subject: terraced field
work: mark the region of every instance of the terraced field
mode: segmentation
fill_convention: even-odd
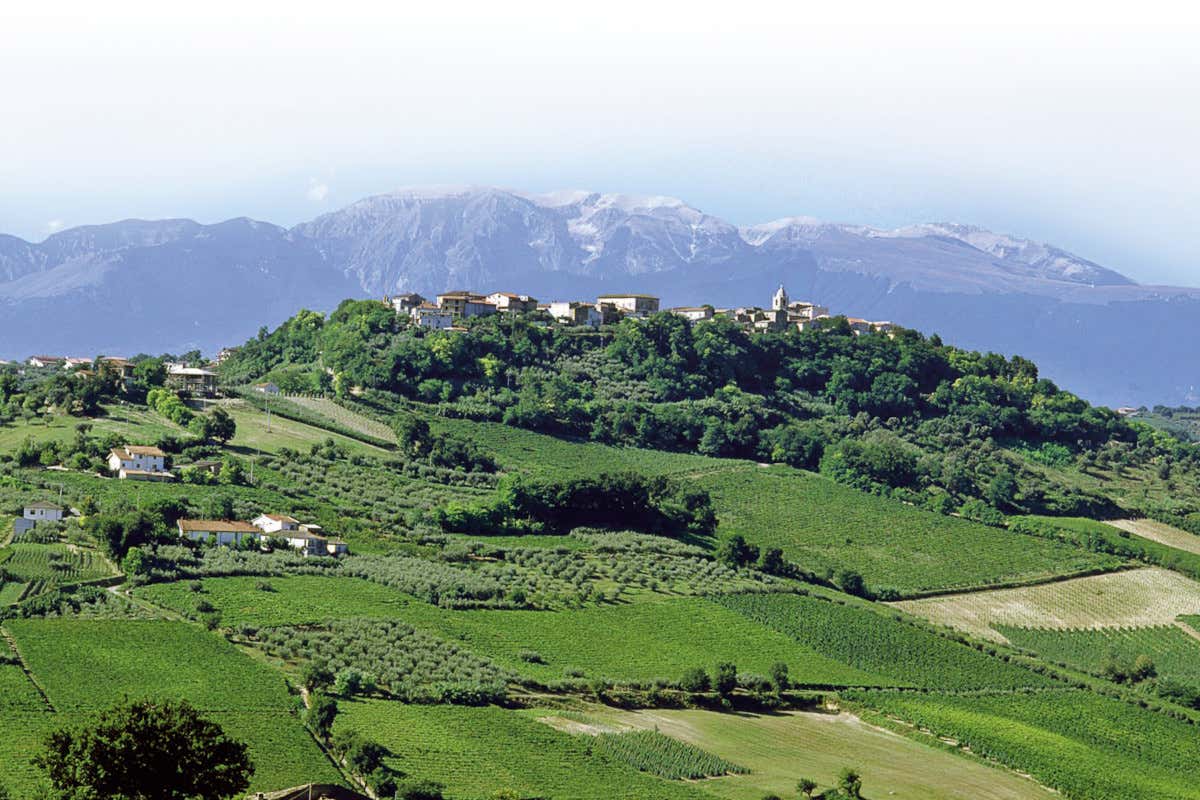
[[[757,800],[770,794],[792,797],[799,777],[810,777],[822,787],[833,786],[841,769],[852,763],[864,771],[864,797],[886,797],[898,800],[1044,800],[1055,795],[1027,778],[936,749],[868,724],[850,714],[784,712],[769,714],[728,714],[697,710],[651,709],[631,712],[596,706],[583,715],[559,716],[552,710],[535,710],[528,713],[559,729],[574,732],[635,729],[656,731],[748,768],[749,773],[707,780],[701,785],[706,793],[732,800]]]
[[[1035,586],[943,596],[894,603],[897,609],[995,641],[1005,641],[995,625],[1018,627],[1070,629],[1121,627],[1136,628],[1171,624],[1179,615],[1200,613],[1200,584],[1173,572],[1157,568],[1144,568]]]

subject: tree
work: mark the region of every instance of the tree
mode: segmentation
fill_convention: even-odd
[[[413,414],[404,414],[396,417],[393,423],[393,429],[395,433],[399,450],[407,456],[418,458],[428,455],[432,446],[432,435],[427,421]]]
[[[188,703],[138,701],[104,711],[95,723],[75,729],[65,728],[51,733],[32,762],[46,772],[52,787],[52,796],[64,800],[223,800],[246,790],[254,768],[247,755],[247,746],[228,737],[218,725],[206,719]]]
[[[770,676],[774,687],[777,692],[782,692],[787,690],[790,686],[788,666],[783,662],[775,662],[770,669]]]
[[[302,671],[301,680],[306,690],[311,693],[329,686],[333,683],[335,676],[324,661],[314,660],[306,663]]]
[[[838,780],[838,789],[848,797],[857,800],[861,798],[862,781],[861,774],[854,768],[846,767],[841,770]]]
[[[818,787],[818,784],[813,780],[809,778],[801,778],[797,784],[797,791],[801,793],[808,798],[812,798],[814,793]]]
[[[1011,507],[1017,495],[1018,487],[1016,479],[1010,470],[1002,469],[989,484],[986,491],[986,500],[992,506],[1003,511]]]
[[[729,696],[737,688],[737,670],[734,664],[728,662],[724,662],[717,665],[714,687],[719,694],[723,697]]]
[[[710,679],[704,668],[694,667],[685,672],[680,681],[680,688],[684,691],[691,693],[697,693],[710,691],[711,685]]]
[[[758,548],[747,543],[744,537],[740,534],[735,534],[720,543],[717,549],[716,556],[717,560],[727,565],[735,568],[752,564],[758,559]]]
[[[306,721],[312,730],[321,738],[327,739],[332,731],[334,721],[338,712],[337,702],[329,696],[319,693],[313,693],[310,697],[310,705],[306,713]]]
[[[236,433],[236,423],[232,416],[222,408],[216,407],[208,418],[207,431],[207,437],[216,441],[223,445],[234,437]]]

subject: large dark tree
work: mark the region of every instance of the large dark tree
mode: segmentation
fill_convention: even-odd
[[[49,777],[54,797],[63,800],[223,800],[246,790],[253,770],[245,744],[229,738],[217,724],[206,719],[187,702],[161,702],[139,701],[107,710],[92,724],[50,733],[42,751],[33,760]]]

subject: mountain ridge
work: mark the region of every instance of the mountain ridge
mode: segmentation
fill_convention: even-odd
[[[454,288],[522,291],[546,300],[583,298],[605,291],[646,291],[662,295],[665,304],[765,305],[779,281],[795,295],[828,305],[835,311],[941,332],[970,346],[1037,355],[1053,376],[1071,374],[1073,364],[1100,339],[1111,349],[1108,368],[1085,380],[1084,393],[1115,402],[1180,400],[1191,396],[1200,378],[1181,358],[1179,343],[1200,334],[1200,325],[1178,320],[1194,309],[1200,319],[1200,289],[1142,285],[1121,273],[1052,245],[959,223],[931,222],[888,230],[795,217],[739,227],[673,197],[570,190],[534,193],[479,186],[408,187],[368,197],[288,228],[243,217],[207,225],[187,219],[128,220],[62,230],[37,243],[0,235],[0,357],[16,358],[53,348],[85,353],[97,339],[120,351],[214,350],[281,321],[301,306],[329,310],[341,299],[413,291],[429,294]],[[1120,358],[1145,360],[1145,350],[1170,354],[1165,378],[1118,373]],[[122,330],[102,313],[111,308],[141,308],[141,323]]]

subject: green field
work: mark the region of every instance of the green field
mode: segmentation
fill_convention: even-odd
[[[103,406],[104,412],[102,416],[85,419],[64,414],[53,415],[48,423],[42,418],[31,421],[18,420],[0,426],[0,452],[13,452],[27,438],[40,442],[48,441],[67,442],[76,438],[76,426],[82,422],[92,425],[92,436],[100,436],[111,433],[131,442],[140,443],[150,443],[165,435],[180,435],[184,433],[183,429],[145,407],[121,403],[108,403]]]
[[[64,544],[46,544],[16,543],[9,546],[13,554],[4,564],[4,570],[21,582],[44,581],[54,584],[64,584],[90,580],[116,575],[117,571],[111,562],[98,551]]]
[[[393,753],[387,764],[416,778],[444,783],[449,800],[487,797],[508,788],[522,797],[551,797],[555,800],[611,800],[615,798],[640,798],[662,800],[712,797],[699,790],[704,785],[673,782],[641,773],[622,761],[592,752],[585,739],[556,731],[516,712],[495,707],[475,708],[404,705],[386,700],[343,702],[334,730],[353,729],[387,746]]]
[[[850,568],[862,574],[871,589],[892,588],[905,595],[932,590],[974,587],[1014,581],[1026,581],[1086,570],[1117,567],[1119,559],[1056,542],[1041,540],[953,517],[939,515],[851,489],[814,474],[775,465],[769,468],[747,467],[700,475],[697,482],[712,494],[724,536],[738,532],[760,547],[781,547],[788,558],[816,574]]]
[[[41,731],[75,721],[130,698],[185,699],[222,724],[229,733],[248,742],[256,771],[251,788],[262,790],[282,788],[311,780],[340,782],[339,774],[325,759],[292,712],[293,702],[280,675],[246,656],[218,636],[181,622],[48,619],[9,621],[5,626],[14,638],[22,658],[49,697],[58,714],[23,715],[25,722]],[[11,775],[6,761],[0,761],[0,780],[29,781],[33,774],[25,764],[37,747],[36,737],[11,746]]]
[[[1110,654],[1125,662],[1131,662],[1141,654],[1153,659],[1158,675],[1200,688],[1200,642],[1175,626],[1162,626],[1142,628],[1108,628],[1092,630],[1060,630],[998,626],[998,630],[1014,645],[1034,651],[1042,658],[1093,673],[1100,673]]]
[[[978,754],[1027,772],[1073,800],[1188,800],[1196,798],[1195,767],[1200,759],[1200,741],[1193,726],[1158,713],[1082,691],[1061,691],[971,696],[885,692],[864,692],[851,695],[856,701],[956,741]]]
[[[918,742],[865,723],[851,714],[787,712],[763,714],[743,713],[733,714],[699,710],[649,709],[630,712],[594,705],[583,716],[539,709],[528,712],[557,728],[581,735],[607,729],[656,730],[749,769],[749,773],[708,780],[701,785],[707,793],[733,800],[759,800],[770,793],[793,798],[798,777],[809,777],[825,788],[835,785],[840,769],[854,764],[864,774],[864,797],[900,800],[1045,800],[1055,795],[1028,779]]]
[[[221,612],[222,624],[229,627],[248,625],[262,626],[299,625],[337,619],[360,618],[398,618],[413,598],[387,587],[358,578],[307,576],[265,578],[248,577],[215,578],[203,580],[203,593],[193,592],[185,582],[153,584],[135,590],[135,596],[182,613],[194,611],[197,601],[203,599]],[[272,588],[269,592],[258,588],[264,582]]]
[[[288,711],[292,703],[282,677],[252,661],[218,636],[182,622],[63,619],[11,620],[4,625],[10,631],[25,662],[58,710],[98,710],[127,697],[182,698],[207,711]]]
[[[388,451],[353,438],[315,426],[272,414],[269,420],[267,413],[241,400],[221,401],[221,405],[233,418],[237,427],[236,435],[230,443],[232,448],[243,453],[260,452],[275,453],[284,447],[306,453],[312,445],[331,439],[351,452],[369,455],[383,455]]]
[[[5,715],[23,712],[42,712],[51,710],[36,688],[18,665],[0,663],[0,715]],[[0,644],[0,654],[7,656],[8,652]]]
[[[1036,687],[1052,684],[1047,678],[921,628],[866,609],[815,598],[790,595],[731,595],[720,600],[725,606],[758,623],[779,631],[816,651],[903,684],[927,688],[960,689]]]

